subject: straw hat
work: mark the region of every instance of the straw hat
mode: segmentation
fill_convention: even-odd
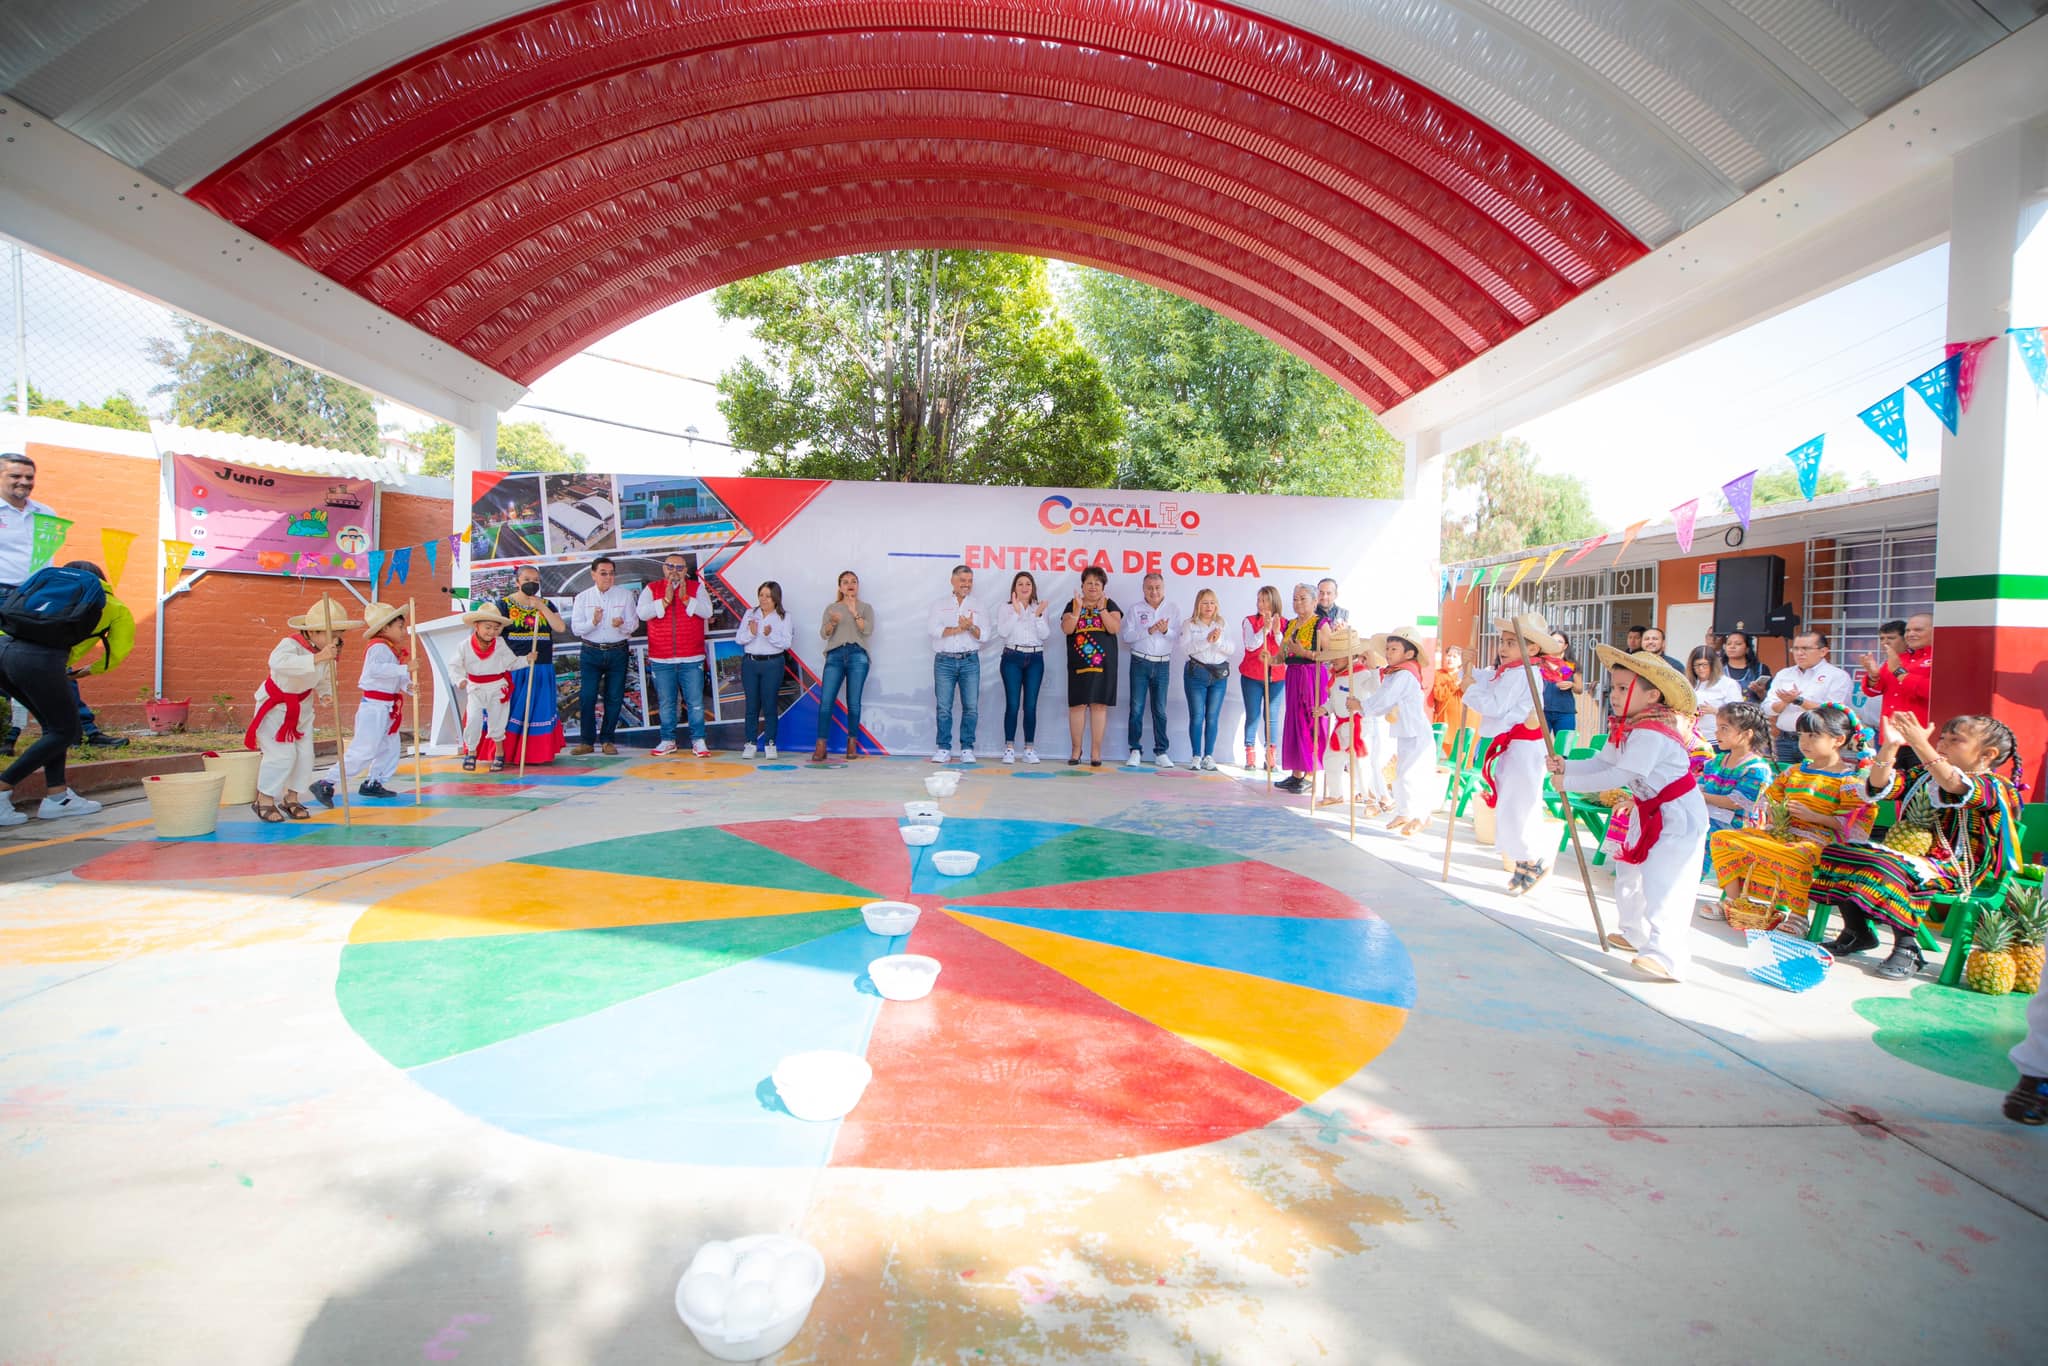
[[[1561,653],[1553,640],[1553,634],[1547,622],[1539,613],[1520,613],[1510,621],[1503,620],[1495,622],[1502,633],[1517,635],[1531,650],[1540,655],[1555,655]]]
[[[1698,709],[1697,699],[1689,681],[1660,656],[1643,651],[1629,653],[1607,644],[1596,644],[1595,651],[1598,659],[1605,667],[1633,672],[1659,691],[1666,705],[1679,712],[1696,714]]]
[[[365,637],[374,637],[393,621],[406,615],[409,610],[408,606],[395,605],[378,602],[372,602],[366,607],[363,633]]]
[[[493,601],[486,603],[464,614],[463,620],[468,623],[494,622],[504,626],[511,625],[510,619],[501,612]]]
[[[1419,626],[1410,625],[1397,628],[1386,633],[1381,639],[1388,641],[1397,640],[1404,642],[1418,655],[1422,654],[1424,642],[1431,637]]]
[[[360,626],[361,622],[349,619],[344,608],[330,596],[323,594],[304,615],[288,618],[287,624],[292,628],[309,631],[338,632]]]

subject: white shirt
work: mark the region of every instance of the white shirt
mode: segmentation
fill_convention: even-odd
[[[665,583],[650,584],[641,590],[634,606],[638,620],[643,622],[665,616],[668,605],[661,597],[659,591]],[[712,615],[709,592],[700,581],[695,592],[685,601],[685,612],[708,622]],[[648,659],[663,662],[686,662],[704,659],[703,653],[671,660],[667,656],[655,656],[650,645]]]
[[[1204,623],[1191,618],[1181,624],[1179,639],[1188,659],[1208,664],[1227,664],[1233,662],[1236,654],[1236,645],[1228,624],[1219,616],[1215,621]],[[1219,631],[1218,639],[1213,643],[1208,639],[1211,630]]]
[[[1048,606],[1043,614],[1039,604],[1029,605],[1020,612],[1012,602],[1006,602],[997,608],[995,615],[995,633],[1011,648],[1042,650],[1056,619]]]
[[[969,654],[978,652],[989,629],[989,619],[980,605],[971,596],[960,600],[950,592],[934,603],[929,612],[928,631],[936,654]],[[966,616],[973,625],[981,628],[982,637],[964,629],[951,636],[943,634],[947,629],[958,626],[961,616]]]
[[[365,652],[359,676],[359,691],[405,692],[410,679],[406,664],[400,662],[393,647],[387,641],[379,640],[371,643]],[[379,708],[387,704],[374,702]]]
[[[0,585],[17,586],[29,576],[32,553],[35,514],[55,515],[53,509],[31,498],[20,511],[0,499]]]
[[[1715,713],[1721,708],[1743,701],[1743,688],[1725,674],[1712,683],[1704,684],[1694,681],[1694,690],[1698,708],[1694,724],[1694,734],[1708,745],[1713,745],[1716,729]]]
[[[1777,731],[1789,734],[1796,733],[1797,722],[1805,709],[1797,704],[1787,704],[1777,695],[1780,689],[1789,685],[1795,688],[1804,700],[1816,706],[1831,702],[1849,706],[1853,683],[1846,671],[1824,660],[1810,669],[1790,668],[1779,671],[1771,679],[1765,701],[1766,708],[1774,713]]]
[[[1418,679],[1405,668],[1387,670],[1372,693],[1362,699],[1363,714],[1368,717],[1386,716],[1392,734],[1399,739],[1419,738],[1433,733]]]
[[[1480,714],[1480,738],[1490,738],[1524,723],[1541,706],[1532,696],[1527,675],[1522,665],[1516,664],[1477,672],[1463,697],[1464,706]]]
[[[737,638],[741,643],[745,653],[757,656],[766,656],[780,653],[788,649],[793,639],[793,625],[787,613],[764,614],[757,605],[746,612],[739,625]],[[761,627],[758,635],[750,628],[756,623]]]
[[[582,591],[574,599],[569,626],[581,641],[596,644],[614,644],[628,639],[639,625],[635,594],[630,588],[615,584],[610,590],[602,590],[593,586]],[[613,626],[613,616],[621,617],[622,625]]]
[[[1156,607],[1142,601],[1126,609],[1120,634],[1135,656],[1157,661],[1169,659],[1172,653],[1175,633],[1171,626],[1180,619],[1171,600],[1163,599]],[[1155,623],[1168,622],[1168,631],[1156,633],[1152,629]]]

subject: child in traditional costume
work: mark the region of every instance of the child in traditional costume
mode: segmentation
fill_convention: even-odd
[[[1857,719],[1848,707],[1831,702],[1800,716],[1796,732],[1804,761],[1778,774],[1763,795],[1764,822],[1759,828],[1723,830],[1712,834],[1709,844],[1714,875],[1725,899],[1750,901],[1766,919],[1778,910],[1804,918],[1813,876],[1826,848],[1866,840],[1879,802],[1894,788],[1890,756],[1875,764],[1861,755],[1861,735]]]
[[[1423,688],[1420,662],[1422,633],[1419,628],[1406,627],[1385,636],[1387,665],[1381,672],[1379,686],[1361,706],[1365,717],[1382,718],[1393,746],[1396,775],[1392,790],[1394,818],[1386,828],[1405,837],[1420,832],[1430,819],[1429,779],[1434,775],[1433,735]],[[1375,768],[1385,763],[1384,751],[1375,760]]]
[[[509,717],[513,672],[530,667],[531,659],[517,654],[499,637],[510,620],[491,603],[465,614],[464,620],[473,626],[473,634],[458,650],[456,665],[464,671],[466,687],[463,733],[463,770],[475,770],[479,743],[486,733],[497,751],[490,761],[491,772],[505,769],[504,738]]]
[[[323,667],[338,658],[341,632],[363,624],[349,619],[339,604],[324,594],[305,615],[287,619],[297,633],[280,641],[268,657],[268,675],[255,694],[258,706],[245,735],[245,747],[262,753],[252,810],[263,823],[310,819],[311,813],[299,797],[310,790],[313,774],[315,689],[333,697],[333,672]]]
[[[357,794],[369,798],[391,798],[399,795],[385,785],[396,773],[403,748],[400,733],[405,699],[412,689],[407,646],[408,608],[373,601],[366,608],[363,634],[368,642],[359,676],[360,701],[344,762],[329,766],[311,785],[311,794],[325,806],[334,806],[335,785],[344,773],[361,776]]]
[[[1984,714],[1954,718],[1935,734],[1910,713],[1896,710],[1885,723],[1891,728],[1872,771],[1888,770],[1902,742],[1910,745],[1925,767],[1899,805],[1898,819],[1882,844],[1838,845],[1826,850],[1813,877],[1812,900],[1841,914],[1845,928],[1828,946],[1838,958],[1879,946],[1874,921],[1893,931],[1894,947],[1876,974],[1895,981],[1909,977],[1924,964],[1914,933],[1927,915],[1932,895],[1962,895],[1993,884],[2019,866],[2020,763],[2014,733],[2002,722]],[[2010,778],[1995,771],[2009,766]]]
[[[1344,799],[1337,796],[1336,788],[1340,774],[1351,783],[1354,760],[1363,772],[1370,768],[1365,762],[1370,755],[1369,729],[1359,704],[1376,689],[1384,656],[1378,652],[1374,641],[1369,641],[1352,657],[1349,671],[1331,670],[1327,698],[1318,715],[1329,718],[1328,744],[1323,773],[1324,794],[1317,805],[1339,805]],[[1354,787],[1348,797],[1357,802],[1361,794]]]
[[[1660,656],[1646,652],[1628,653],[1601,643],[1595,653],[1613,680],[1617,726],[1606,747],[1586,759],[1548,761],[1560,793],[1624,789],[1632,800],[1630,830],[1616,869],[1615,896],[1620,924],[1608,943],[1634,955],[1632,965],[1647,975],[1664,981],[1680,981],[1690,961],[1689,937],[1693,895],[1710,822],[1693,773],[1691,747],[1694,693],[1683,675]]]
[[[516,591],[498,599],[496,606],[510,620],[502,638],[514,653],[529,658],[529,668],[514,673],[503,754],[508,764],[548,765],[566,746],[558,704],[554,650],[557,633],[567,633],[568,623],[541,593],[538,566],[523,564],[516,567]],[[478,753],[479,759],[495,757],[500,748],[492,743],[489,753]],[[691,700],[693,715],[701,698]]]
[[[1697,776],[1710,821],[1710,833],[1747,827],[1774,775],[1771,763],[1764,757],[1776,743],[1770,719],[1760,706],[1745,701],[1723,705],[1714,715],[1716,753]],[[1725,918],[1718,899],[1718,888],[1714,888],[1712,899],[1701,899],[1700,913],[1712,919]],[[1713,887],[1713,867],[1710,848],[1704,854],[1701,878],[1709,888]]]
[[[1361,768],[1364,774],[1363,813],[1369,815],[1386,814],[1394,809],[1394,799],[1386,771],[1394,757],[1395,749],[1385,716],[1370,712],[1359,715]],[[1356,689],[1361,702],[1376,692],[1388,667],[1387,635],[1377,634],[1367,639],[1366,656],[1371,666]]]
[[[1511,895],[1523,895],[1548,874],[1542,854],[1543,786],[1546,749],[1541,722],[1540,695],[1533,693],[1523,663],[1525,653],[1548,659],[1557,652],[1551,634],[1541,615],[1526,613],[1498,624],[1502,632],[1499,663],[1475,675],[1464,692],[1464,705],[1476,714],[1480,740],[1485,747],[1481,768],[1482,798],[1495,812],[1495,845],[1515,867],[1508,890]]]

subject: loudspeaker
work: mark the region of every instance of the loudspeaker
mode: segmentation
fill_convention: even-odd
[[[1738,629],[1754,634],[1767,633],[1772,613],[1782,605],[1785,563],[1782,557],[1774,555],[1759,555],[1720,560],[1718,564],[1712,629],[1719,635]]]

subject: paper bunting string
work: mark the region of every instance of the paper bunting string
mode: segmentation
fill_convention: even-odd
[[[428,569],[430,573],[435,570],[437,552],[440,544],[439,537],[423,543]]]
[[[1721,491],[1745,532],[1749,529],[1753,502],[1753,487],[1758,471],[1752,470],[1723,485]]]
[[[1978,363],[1982,354],[1997,338],[1993,336],[1965,342],[1950,342],[1945,345],[1945,356],[1959,359],[1956,377],[1956,389],[1958,408],[1961,413],[1968,413],[1973,393]]]
[[[391,577],[400,585],[405,584],[409,573],[412,547],[400,547],[391,553]]]
[[[118,586],[136,533],[112,529],[103,529],[101,533],[102,557],[102,566],[108,573],[108,583]]]
[[[1536,556],[1530,556],[1519,562],[1516,572],[1506,587],[1506,591],[1511,591],[1519,585],[1523,578],[1533,570],[1539,561]]]
[[[383,566],[387,553],[381,550],[372,549],[367,552],[368,576],[373,598],[375,595],[374,591],[379,584]]]
[[[2038,393],[2048,397],[2048,343],[2044,343],[2044,329],[2037,326],[2012,329],[2010,333],[2020,353],[2023,364]]]
[[[1952,355],[1940,363],[1908,381],[1909,385],[1926,403],[1952,435],[1957,432],[1958,400],[1957,380],[1962,363],[1960,355]]]
[[[1468,590],[1468,598],[1477,591],[1494,567],[1490,566],[1481,566],[1475,573],[1471,586]]]
[[[1690,553],[1694,538],[1694,531],[1700,501],[1696,498],[1676,506],[1672,511],[1677,540],[1682,553]]]
[[[193,548],[193,543],[184,541],[164,540],[163,545],[165,575],[164,590],[167,594],[175,587],[179,575]]]
[[[1811,501],[1816,495],[1819,474],[1825,440],[1825,433],[1811,439],[1789,452],[1786,457],[1793,465],[1797,473],[1800,491],[1805,500]]]
[[[64,542],[73,521],[45,513],[35,513],[33,521],[30,562],[29,569],[31,573],[48,565]]]
[[[1905,390],[1900,388],[1859,413],[1859,417],[1866,425],[1889,445],[1901,460],[1908,459],[1908,436],[1905,421]]]
[[[1643,528],[1649,524],[1649,519],[1645,518],[1634,523],[1624,529],[1624,538],[1610,567],[1618,565],[1620,559]]]
[[[1603,533],[1598,536],[1588,540],[1573,554],[1564,563],[1564,567],[1568,568],[1580,561],[1609,539],[1609,533]]]
[[[1536,578],[1536,582],[1540,584],[1549,571],[1564,552],[1565,547],[1558,547],[1548,553]]]

